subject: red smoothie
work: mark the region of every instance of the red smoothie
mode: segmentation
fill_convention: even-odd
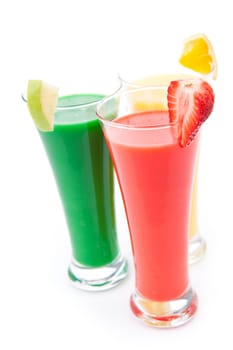
[[[113,122],[120,124],[117,128],[110,125],[105,128],[105,135],[117,170],[119,182],[122,192],[130,232],[136,272],[136,288],[139,294],[148,299],[159,301],[166,301],[178,298],[189,288],[188,263],[188,229],[191,193],[198,140],[198,135],[188,147],[180,147],[176,135],[176,126],[169,125],[169,116],[167,111],[149,111],[151,112],[138,113],[117,118]]]

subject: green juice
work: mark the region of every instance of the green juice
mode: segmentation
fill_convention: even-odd
[[[118,256],[119,252],[116,230],[114,206],[114,194],[113,171],[112,163],[110,157],[99,122],[96,117],[96,104],[92,103],[103,98],[103,95],[88,94],[60,97],[55,116],[54,132],[39,132],[46,150],[54,175],[60,195],[64,210],[69,230],[72,249],[73,257],[77,263],[90,267],[99,267],[112,262]]]

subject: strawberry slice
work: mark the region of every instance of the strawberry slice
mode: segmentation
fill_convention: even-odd
[[[181,147],[184,147],[190,144],[194,138],[203,122],[207,119],[213,110],[214,102],[214,93],[212,87],[205,81],[196,77],[195,79],[172,81],[168,88],[168,94],[167,94],[170,122],[178,123],[178,136]]]

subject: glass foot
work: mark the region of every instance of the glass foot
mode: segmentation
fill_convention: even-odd
[[[80,289],[88,291],[100,291],[109,289],[114,287],[119,284],[121,280],[125,278],[127,274],[128,266],[127,261],[120,255],[112,263],[102,266],[103,267],[92,268],[84,266],[78,263],[74,260],[71,261],[68,271],[69,278],[74,286]]]
[[[206,248],[206,243],[204,239],[199,235],[197,235],[197,236],[190,240],[189,243],[189,264],[193,264],[198,262],[202,259],[205,254]]]
[[[185,294],[177,299],[169,301],[163,302],[158,302],[147,299],[141,296],[136,292],[131,296],[130,305],[132,310],[136,317],[140,318],[142,321],[148,325],[159,328],[168,328],[177,327],[182,325],[189,321],[194,315],[197,309],[197,296],[195,292],[190,288]]]

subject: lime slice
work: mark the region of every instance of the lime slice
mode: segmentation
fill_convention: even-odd
[[[47,83],[42,80],[28,80],[27,99],[27,103],[29,111],[38,129],[42,131],[52,131],[54,127],[54,115],[57,103],[58,95],[58,88]]]

